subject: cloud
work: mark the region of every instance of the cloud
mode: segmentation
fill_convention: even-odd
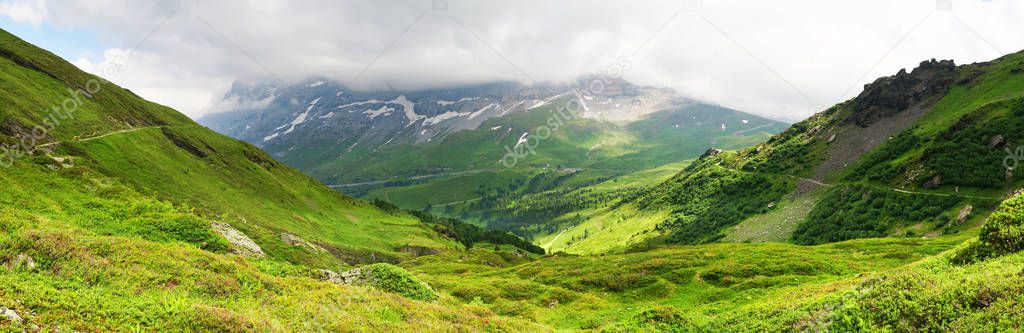
[[[951,58],[960,63],[982,61],[1024,48],[1024,24],[1020,17],[1024,4],[1007,0],[981,1],[953,0],[951,11],[939,6],[947,0],[898,1],[741,1],[737,0],[601,1],[528,1],[448,0],[448,10],[432,11],[431,0],[387,1],[356,0],[348,1],[189,1],[67,0],[57,1],[0,0],[0,13],[22,22],[37,22],[88,29],[128,51],[127,69],[115,82],[194,117],[224,106],[215,104],[234,80],[281,80],[290,82],[321,75],[361,89],[417,89],[471,84],[499,80],[516,80],[526,83],[551,81],[562,82],[593,72],[625,56],[633,64],[623,77],[638,84],[670,87],[687,96],[778,119],[797,120],[857,94],[865,83],[932,58]],[[4,8],[34,8],[42,10],[17,11]]]
[[[12,1],[0,2],[0,15],[9,17],[14,21],[20,23],[28,23],[34,26],[39,26],[43,22],[46,12],[45,2],[40,0],[33,0],[29,1]]]

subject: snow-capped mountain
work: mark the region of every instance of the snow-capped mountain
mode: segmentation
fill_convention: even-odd
[[[676,105],[695,102],[678,97],[672,90],[637,86],[621,80],[603,81],[600,89],[580,88],[594,79],[582,80],[580,85],[549,85],[527,86],[505,82],[458,88],[405,92],[366,92],[350,90],[335,82],[321,79],[315,79],[284,87],[263,83],[235,83],[214,110],[219,111],[200,119],[201,123],[227,135],[255,144],[280,157],[285,155],[297,145],[313,143],[317,145],[347,145],[349,151],[357,147],[379,148],[391,144],[428,142],[460,130],[475,129],[488,119],[556,103],[569,103],[571,108],[578,108],[583,117],[621,122],[640,119],[644,115]]]

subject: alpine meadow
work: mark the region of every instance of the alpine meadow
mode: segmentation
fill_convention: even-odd
[[[1024,6],[1013,2],[954,0],[762,3],[739,1],[574,2],[433,0],[371,1],[90,1],[0,0],[0,332],[1024,332],[1024,173],[1024,50]]]

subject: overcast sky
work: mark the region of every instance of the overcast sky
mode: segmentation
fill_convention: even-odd
[[[125,66],[112,80],[147,98],[176,108],[193,117],[202,116],[235,80],[280,80],[288,82],[321,75],[361,89],[416,89],[470,84],[498,80],[516,80],[526,83],[567,80],[600,70],[624,56],[632,65],[623,77],[637,84],[672,87],[686,96],[777,119],[796,121],[860,92],[863,84],[931,58],[954,59],[958,64],[989,60],[1024,48],[1024,2],[1007,0],[835,1],[736,1],[714,0],[630,1],[510,1],[458,0],[433,0],[340,0],[308,1],[154,0],[0,0],[0,27],[52,51],[90,72],[101,73],[104,62],[117,61]]]

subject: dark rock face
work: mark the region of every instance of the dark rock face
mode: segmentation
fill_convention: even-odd
[[[848,119],[860,127],[867,127],[879,120],[905,110],[914,105],[935,96],[939,96],[946,93],[950,87],[957,79],[956,66],[952,60],[937,61],[933,59],[922,63],[910,73],[902,70],[893,76],[880,78],[870,84],[866,85],[864,90],[856,99],[854,106],[854,114]]]
[[[702,159],[715,156],[723,152],[722,151],[721,149],[713,148],[709,148],[706,152],[702,154],[699,158]]]
[[[940,175],[936,175],[930,180],[926,182],[922,185],[923,188],[930,189],[935,189],[941,186],[942,184],[942,178]]]

